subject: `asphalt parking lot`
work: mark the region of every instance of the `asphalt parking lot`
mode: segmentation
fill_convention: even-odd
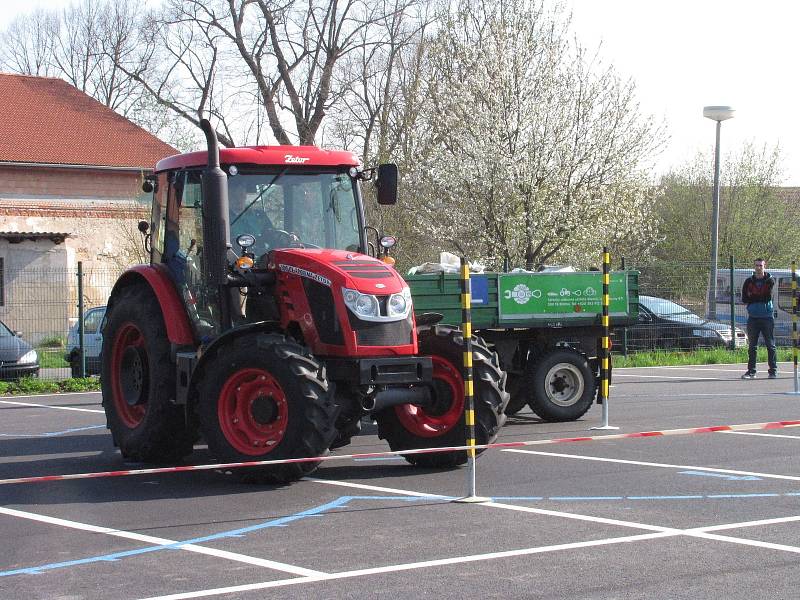
[[[306,480],[282,487],[241,484],[215,470],[12,484],[1,483],[11,478],[134,469],[143,465],[125,463],[111,445],[98,393],[0,398],[0,528],[4,542],[0,562],[0,599],[151,598],[465,598],[796,598],[800,577],[800,427],[762,424],[800,419],[800,396],[794,395],[790,364],[782,364],[778,380],[741,381],[741,365],[615,370],[609,407],[610,421],[619,431],[590,431],[602,419],[599,405],[577,423],[542,423],[527,409],[507,421],[498,442],[545,440],[748,424],[743,430],[554,443],[487,451],[477,462],[477,493],[490,499],[477,505],[453,502],[467,491],[467,470],[433,471],[414,469],[397,457],[329,461]],[[369,425],[341,454],[388,450]],[[208,463],[208,454],[200,447],[191,458],[194,464]]]

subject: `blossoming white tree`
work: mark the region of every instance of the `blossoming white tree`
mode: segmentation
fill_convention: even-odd
[[[462,253],[497,264],[505,258],[514,266],[535,266],[555,259],[585,265],[598,260],[599,246],[629,243],[644,251],[655,238],[650,216],[654,191],[641,170],[660,145],[660,132],[651,119],[640,114],[633,82],[623,80],[569,39],[569,19],[559,7],[548,9],[541,0],[465,0],[445,18],[427,50],[423,111],[411,135],[416,141],[408,188],[416,197],[416,232]]]

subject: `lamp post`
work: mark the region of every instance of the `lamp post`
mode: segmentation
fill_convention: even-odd
[[[716,290],[718,247],[719,209],[719,185],[720,163],[720,140],[721,122],[733,118],[735,110],[729,106],[706,106],[703,110],[703,117],[716,121],[715,167],[712,202],[711,247],[711,268],[709,280],[707,303],[708,319],[716,319]]]

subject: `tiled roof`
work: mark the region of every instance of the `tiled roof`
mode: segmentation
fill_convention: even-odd
[[[0,73],[0,162],[43,163],[48,164],[151,168],[162,158],[177,153],[177,150],[61,79]]]

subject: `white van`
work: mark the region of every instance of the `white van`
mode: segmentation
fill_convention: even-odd
[[[767,271],[777,281],[773,293],[773,303],[775,311],[775,335],[777,345],[792,345],[792,291],[791,282],[792,274],[791,269],[774,269],[767,267]],[[717,279],[716,310],[716,319],[725,322],[730,322],[731,278],[730,269],[719,269]],[[734,310],[736,325],[745,329],[748,317],[746,306],[742,303],[741,294],[744,281],[753,274],[753,269],[734,269],[733,274],[734,302]]]
[[[102,326],[107,306],[101,306],[86,310],[84,317],[85,372],[87,376],[99,374],[101,369],[102,331]],[[64,358],[70,365],[72,377],[80,377],[80,369],[79,334],[77,318],[68,331],[67,346],[68,351]]]

